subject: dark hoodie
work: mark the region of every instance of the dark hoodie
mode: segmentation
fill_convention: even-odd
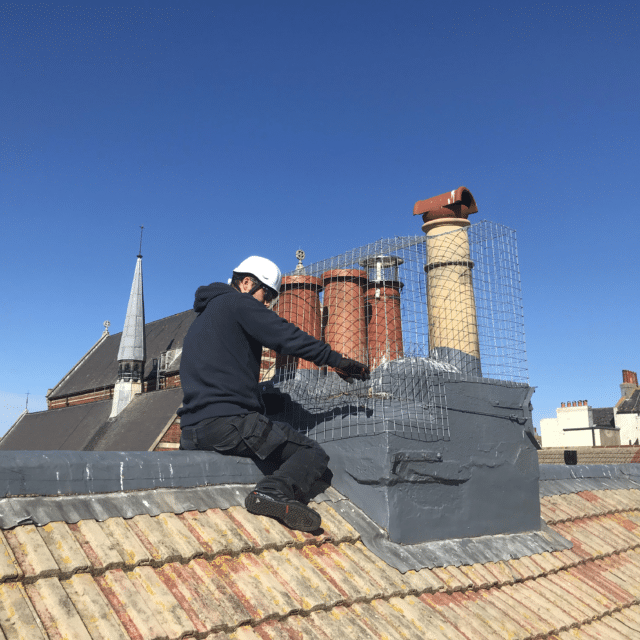
[[[314,338],[280,317],[258,300],[223,283],[212,283],[197,290],[193,309],[198,313],[185,338],[181,360],[180,375],[184,395],[183,406],[179,411],[182,427],[195,425],[204,419],[220,416],[238,415],[253,412],[264,413],[264,406],[258,384],[261,358],[263,346],[282,354],[300,357],[319,365],[338,366],[341,354],[331,350],[330,346]]]

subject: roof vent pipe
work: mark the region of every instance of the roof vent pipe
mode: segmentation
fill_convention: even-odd
[[[403,347],[400,296],[401,289],[404,285],[399,281],[398,268],[404,261],[397,256],[381,255],[375,255],[360,260],[359,264],[368,270],[369,280],[365,297],[366,301],[368,322],[367,327],[369,366],[373,369],[387,362],[403,358]]]
[[[416,202],[413,215],[422,215],[423,223],[422,229],[427,236],[427,304],[429,320],[429,349],[431,357],[453,364],[466,374],[481,377],[480,354],[475,301],[472,280],[472,264],[467,229],[470,225],[467,216],[478,211],[477,206],[471,192],[463,186],[459,188],[432,198]]]

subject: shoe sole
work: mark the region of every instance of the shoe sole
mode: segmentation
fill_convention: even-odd
[[[257,515],[262,515],[275,518],[279,520],[289,528],[291,529],[309,532],[319,529],[321,524],[321,517],[314,511],[310,508],[300,503],[283,503],[270,500],[258,496],[252,492],[248,496],[245,502],[245,506],[250,513]]]

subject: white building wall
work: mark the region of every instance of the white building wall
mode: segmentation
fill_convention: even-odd
[[[614,408],[614,418],[615,424],[620,430],[620,441],[621,445],[635,444],[636,440],[640,440],[640,416],[637,414],[616,414]]]
[[[591,410],[587,405],[577,407],[561,407],[556,410],[557,418],[553,419],[542,419],[540,423],[542,447],[572,447],[593,446],[593,435],[589,427],[593,427],[593,419]],[[599,444],[599,433],[596,433],[596,444]]]

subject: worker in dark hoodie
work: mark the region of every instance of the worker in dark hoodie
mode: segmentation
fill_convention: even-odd
[[[320,515],[305,504],[312,485],[326,470],[329,458],[319,444],[303,435],[286,423],[272,421],[267,418],[259,387],[259,372],[263,347],[310,361],[319,366],[330,365],[344,379],[369,379],[369,367],[345,357],[277,315],[268,307],[277,298],[281,281],[280,269],[268,259],[253,256],[243,261],[234,271],[230,284],[216,283],[198,288],[193,306],[197,314],[184,340],[180,371],[184,397],[182,408],[178,410],[182,430],[180,448],[187,450],[205,450],[269,461],[278,468],[275,472],[259,481],[245,501],[246,509],[252,513],[276,518],[292,529],[315,531],[321,526]]]

